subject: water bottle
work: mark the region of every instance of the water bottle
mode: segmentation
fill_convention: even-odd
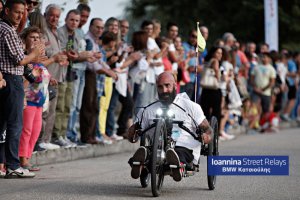
[[[181,132],[180,129],[177,128],[173,128],[172,131],[172,135],[171,136],[174,141],[177,141],[179,137]]]

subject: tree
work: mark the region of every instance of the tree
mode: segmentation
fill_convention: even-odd
[[[89,3],[89,0],[78,0],[78,3],[87,4]]]

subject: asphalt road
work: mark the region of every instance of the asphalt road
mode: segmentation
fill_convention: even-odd
[[[208,190],[206,175],[206,158],[202,157],[202,165],[199,173],[192,177],[186,178],[178,183],[173,181],[171,177],[165,177],[163,191],[159,199],[198,199],[281,199],[300,199],[300,189],[299,185],[300,181],[300,129],[288,129],[276,134],[252,135],[244,135],[240,136],[235,140],[220,143],[220,150],[222,155],[288,155],[290,160],[290,176],[218,176],[216,189],[213,192]],[[81,160],[65,163],[41,166],[41,170],[34,179],[13,179],[9,180],[3,179],[0,180],[0,199],[4,200],[23,199],[21,200],[48,199],[54,200],[67,199],[79,199],[83,200],[88,199],[147,199],[152,198],[151,187],[145,189],[141,188],[138,180],[131,179],[130,174],[130,168],[126,161],[131,155],[127,153],[117,155],[109,156],[92,159]]]

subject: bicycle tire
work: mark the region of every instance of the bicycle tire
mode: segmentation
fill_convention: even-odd
[[[152,174],[150,174],[148,169],[146,168],[148,167],[144,167],[142,170],[140,177],[140,181],[142,188],[144,188],[148,187],[150,180],[150,175]],[[145,146],[146,148],[151,145],[151,141],[150,141],[149,137],[146,136],[146,134],[143,134],[140,139],[140,146]]]
[[[213,140],[209,145],[208,143],[208,156],[212,156],[214,156],[219,155],[218,148],[218,132],[219,134],[218,127],[218,123],[216,117],[213,116],[210,121],[210,125],[213,130],[214,135]],[[209,175],[207,174],[207,177],[209,190],[214,190],[216,185],[216,175]],[[207,172],[208,174],[208,165],[209,167],[208,161],[208,157],[207,158]]]
[[[152,146],[152,152],[150,162],[151,183],[151,185],[152,193],[154,197],[158,197],[160,194],[164,179],[164,163],[162,162],[158,162],[157,156],[158,154],[158,150],[164,150],[163,145],[164,147],[164,136],[166,129],[165,123],[164,120],[160,119],[157,123],[155,129],[155,131]]]

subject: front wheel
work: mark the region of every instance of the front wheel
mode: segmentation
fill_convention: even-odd
[[[152,193],[154,197],[158,197],[160,195],[162,186],[163,185],[164,175],[164,157],[162,156],[164,152],[164,136],[166,129],[165,123],[164,120],[159,120],[156,125],[153,141],[152,152],[150,162],[151,182]]]
[[[140,182],[142,187],[145,188],[148,186],[150,179],[150,175],[149,171],[145,168],[143,168],[143,170],[141,172],[140,178]]]
[[[213,142],[212,140],[210,144],[208,144],[208,155],[206,156],[216,156],[219,155],[218,148],[218,137],[219,133],[218,128],[218,123],[216,117],[212,117],[210,123],[210,125],[213,130],[214,135],[213,138]],[[213,190],[215,189],[216,181],[216,176],[211,175],[207,175],[208,183],[209,190]],[[207,158],[207,171],[208,173],[208,168],[209,164],[208,161],[208,157]]]
[[[140,182],[142,187],[145,188],[149,185],[150,179],[149,167],[147,165],[146,167],[142,169],[140,177]],[[145,146],[147,150],[149,149],[151,145],[151,141],[148,135],[144,134],[141,136],[140,145],[141,146]]]

